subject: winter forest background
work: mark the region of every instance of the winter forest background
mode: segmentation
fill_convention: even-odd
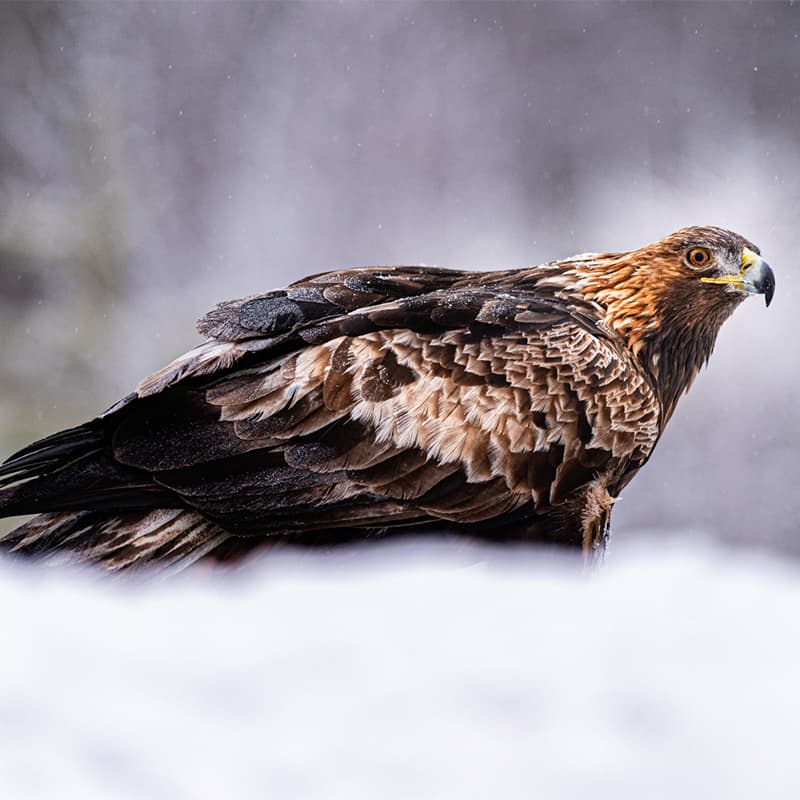
[[[635,248],[685,224],[716,224],[737,230],[758,244],[778,275],[776,301],[769,310],[751,299],[725,327],[710,366],[683,401],[648,467],[638,476],[615,511],[616,540],[689,528],[731,541],[800,553],[796,455],[800,442],[796,397],[800,384],[796,347],[800,326],[793,306],[800,247],[800,8],[790,3],[289,3],[3,3],[0,10],[0,453],[5,455],[35,437],[90,418],[127,393],[139,379],[197,342],[193,321],[218,300],[276,288],[313,271],[379,263],[419,263],[484,268],[528,265],[581,252]]]

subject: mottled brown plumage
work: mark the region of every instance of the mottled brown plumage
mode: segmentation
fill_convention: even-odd
[[[145,565],[184,565],[205,557],[227,560],[275,542],[330,543],[402,530],[447,529],[491,539],[548,542],[595,551],[606,542],[612,505],[622,489],[648,459],[676,404],[709,356],[721,324],[748,292],[772,295],[775,278],[753,244],[724,229],[695,227],[681,230],[655,244],[627,253],[585,255],[526,269],[482,273],[415,267],[352,269],[312,276],[280,291],[219,305],[198,323],[207,341],[144,381],[134,393],[95,420],[26,447],[0,467],[0,514],[41,514],[4,538],[4,547],[19,553],[62,554],[117,570]]]

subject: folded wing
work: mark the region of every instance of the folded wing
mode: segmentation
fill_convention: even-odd
[[[0,467],[0,479],[18,481],[0,495],[6,513],[71,509],[93,512],[118,502],[118,510],[181,508],[232,536],[301,536],[337,532],[445,523],[501,536],[522,525],[528,536],[580,543],[575,521],[601,478],[604,492],[647,458],[658,436],[659,410],[650,384],[626,350],[593,323],[590,308],[580,308],[538,291],[530,280],[515,284],[508,273],[470,273],[420,268],[380,268],[329,273],[301,281],[286,290],[221,305],[201,320],[200,330],[213,338],[142,383],[138,391],[101,417],[54,442],[35,445]]]

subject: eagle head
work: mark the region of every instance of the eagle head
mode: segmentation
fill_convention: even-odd
[[[760,256],[760,249],[737,233],[723,229],[709,226],[684,228],[665,238],[659,245],[664,245],[661,259],[678,264],[684,279],[692,283],[699,302],[738,302],[749,294],[763,294],[768,307],[774,294],[775,278],[772,269]],[[697,282],[706,286],[697,286]]]
[[[716,332],[737,305],[750,294],[763,294],[768,306],[774,294],[775,278],[773,271],[754,244],[735,232],[711,226],[694,226],[681,229],[652,244],[629,252],[596,256],[577,265],[579,284],[585,297],[602,307],[604,325],[622,335],[636,353],[666,330],[701,329]]]
[[[720,327],[740,302],[751,294],[762,294],[769,306],[775,290],[775,276],[756,245],[735,232],[712,226],[694,226],[681,229],[654,243],[630,252],[599,255],[576,264],[575,277],[584,297],[599,306],[602,327],[623,337],[629,347],[664,387],[665,406],[671,410],[679,394],[688,389],[699,369],[711,354]]]

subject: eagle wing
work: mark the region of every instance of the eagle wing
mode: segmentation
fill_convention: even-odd
[[[239,366],[211,373],[199,384],[184,377],[182,386],[160,394],[160,402],[136,406],[114,433],[114,455],[122,463],[151,473],[156,481],[229,529],[241,533],[324,529],[343,526],[372,527],[440,520],[466,524],[489,522],[521,511],[540,515],[562,503],[611,464],[640,465],[648,455],[658,434],[658,406],[649,383],[625,348],[574,312],[531,293],[497,293],[490,284],[463,274],[403,269],[396,272],[352,271],[317,277],[286,292],[219,307],[200,326],[226,342]]]
[[[213,338],[144,382],[136,393],[95,421],[75,430],[76,447],[97,455],[77,458],[69,439],[26,449],[17,459],[18,504],[35,492],[39,510],[59,510],[65,492],[82,499],[81,509],[91,510],[94,496],[126,508],[183,506],[233,534],[295,536],[446,522],[501,537],[521,529],[526,537],[585,545],[586,516],[605,513],[618,486],[647,458],[659,434],[659,407],[650,382],[623,344],[596,325],[590,313],[530,287],[516,291],[505,273],[468,273],[417,268],[351,270],[308,278],[284,291],[220,305],[200,322],[200,329]],[[118,476],[88,491],[81,486],[99,472]],[[42,509],[42,482],[62,486]],[[14,458],[0,472],[14,472]]]

